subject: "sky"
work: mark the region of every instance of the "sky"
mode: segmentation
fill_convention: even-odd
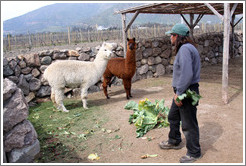
[[[95,2],[90,1],[86,1],[80,0],[82,1],[1,1],[1,20],[3,21],[25,14],[29,12],[48,5],[56,3],[80,3],[84,2],[91,3],[97,3],[101,1],[94,1]],[[107,2],[111,2],[112,4],[112,0]],[[105,3],[105,1],[103,1],[101,2]],[[149,2],[152,3],[154,2]],[[131,2],[130,0],[129,2]]]
[[[44,6],[56,3],[58,2],[52,1],[1,1],[1,19],[4,21],[8,19],[16,17],[22,15],[39,8]]]

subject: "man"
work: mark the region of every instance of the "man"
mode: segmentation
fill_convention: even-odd
[[[174,62],[173,69],[173,77],[172,84],[174,91],[174,95],[173,100],[168,117],[168,120],[170,124],[170,129],[167,141],[164,141],[159,144],[160,148],[165,149],[182,149],[181,142],[180,124],[182,124],[182,130],[185,136],[186,140],[186,145],[187,151],[186,155],[180,158],[180,163],[190,163],[195,161],[201,157],[201,151],[199,141],[199,128],[196,115],[197,115],[197,105],[193,106],[192,103],[192,99],[186,98],[179,102],[176,100],[178,96],[183,94],[189,89],[199,94],[199,86],[198,82],[200,81],[200,57],[195,45],[189,37],[189,30],[187,26],[183,24],[177,24],[169,31],[165,34],[171,34],[171,43],[175,48],[176,57]]]

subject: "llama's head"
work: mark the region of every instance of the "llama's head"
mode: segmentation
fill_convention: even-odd
[[[113,52],[114,54],[116,47],[117,49],[117,43],[108,43],[104,42],[99,50],[99,52],[98,52],[101,57],[105,59],[109,59],[113,56]]]
[[[137,46],[135,40],[135,38],[129,39],[128,37],[127,39],[127,50],[135,50]]]

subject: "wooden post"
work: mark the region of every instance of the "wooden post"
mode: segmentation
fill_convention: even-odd
[[[80,34],[81,44],[83,41],[82,32],[80,28]]]
[[[70,45],[71,44],[70,37],[70,27],[68,27],[68,44]]]
[[[194,30],[194,26],[193,22],[194,18],[194,14],[190,14],[190,36],[192,39],[193,41],[194,39],[194,34],[193,36],[194,31],[192,30]]]
[[[39,37],[39,32],[37,35],[37,42],[36,46],[40,46],[40,45],[39,42],[40,44]]]
[[[49,33],[50,46],[51,45],[53,45],[52,34],[53,33]]]
[[[88,28],[88,42],[91,42],[90,36],[90,32]]]
[[[128,25],[126,27],[126,14],[124,13],[121,14],[122,18],[122,29],[123,41],[124,53],[124,57],[126,56],[127,42],[126,40],[127,36],[127,32],[138,15],[139,13],[139,11],[136,11],[133,17],[130,21]]]
[[[229,52],[229,48],[230,30],[230,7],[229,3],[225,3],[224,6],[224,35],[223,52],[223,65],[222,82],[222,99],[225,104],[229,103],[228,102],[228,68]]]
[[[156,37],[156,25],[154,23],[154,37]]]
[[[235,49],[234,45],[235,43],[234,30],[234,26],[235,14],[232,15],[231,25],[232,31],[231,30],[232,40],[232,58],[236,57],[235,56]]]
[[[97,37],[96,41],[99,41],[100,40],[99,31],[98,30],[96,31],[97,33],[96,32],[97,36],[96,39]]]
[[[230,10],[230,4],[228,3],[224,3],[224,16],[223,16],[214,9],[210,4],[206,3],[204,4],[216,15],[224,22],[224,32],[223,37],[224,35],[223,48],[223,55],[222,80],[222,99],[225,104],[229,103],[228,102],[228,68],[229,54],[229,50],[230,32],[230,15],[231,17]],[[234,6],[233,8],[235,8]]]
[[[124,54],[124,58],[126,55],[127,44],[126,40],[127,36],[127,32],[125,31],[126,29],[126,14],[124,14],[120,15],[122,16],[122,32],[123,42]]]
[[[101,31],[100,36],[100,41],[104,41],[103,38],[103,31]]]
[[[8,36],[8,40],[9,52],[11,50],[10,39],[10,34],[6,35]]]
[[[18,46],[16,34],[15,36],[15,49],[17,49],[17,44]]]
[[[28,30],[28,34],[29,44],[29,50],[31,50],[32,46],[32,44],[31,37],[29,32]]]

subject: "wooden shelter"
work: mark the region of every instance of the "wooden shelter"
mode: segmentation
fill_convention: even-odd
[[[190,29],[191,38],[193,35],[193,29],[198,23],[204,15],[217,15],[221,20],[224,24],[224,32],[223,55],[223,62],[222,85],[222,99],[227,105],[228,101],[228,69],[229,51],[230,29],[230,24],[232,28],[232,35],[234,38],[234,27],[240,22],[243,17],[234,23],[235,15],[239,14],[243,14],[244,8],[244,0],[239,3],[155,3],[147,4],[115,12],[116,14],[121,14],[122,18],[123,43],[124,47],[124,54],[126,50],[126,44],[127,32],[134,21],[140,13],[149,14],[180,14]],[[132,18],[126,26],[126,13],[134,13]],[[190,14],[190,21],[187,21],[183,14]],[[194,15],[197,14],[198,16],[194,23]]]

